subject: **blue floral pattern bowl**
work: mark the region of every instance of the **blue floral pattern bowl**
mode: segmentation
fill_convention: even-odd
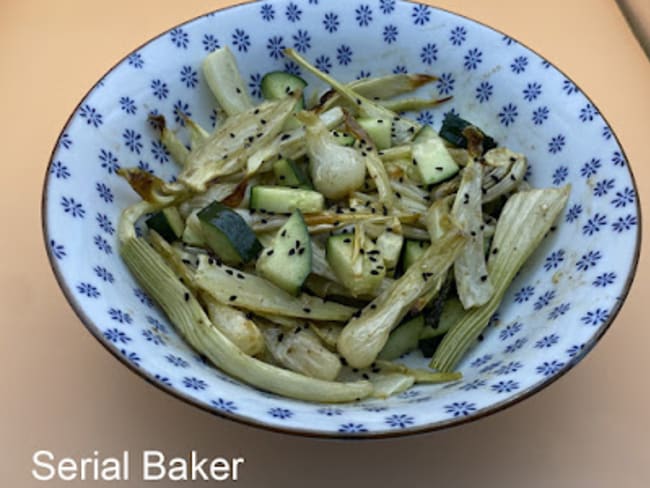
[[[252,3],[208,14],[173,28],[137,49],[110,70],[79,104],[63,130],[48,167],[43,199],[44,233],[52,266],[64,293],[88,329],[117,357],[155,385],[200,407],[229,418],[269,428],[312,435],[335,436],[388,436],[434,429],[478,418],[506,407],[540,390],[571,368],[594,346],[613,320],[631,284],[639,252],[640,214],[634,182],[623,152],[609,126],[589,99],[553,65],[506,35],[457,15],[419,4],[392,0],[358,0],[338,3],[314,0],[284,0]],[[175,167],[146,116],[163,113],[173,126],[183,126],[182,112],[209,128],[216,124],[215,104],[198,68],[206,53],[226,44],[233,49],[253,97],[260,97],[260,77],[269,70],[282,69],[304,75],[313,87],[324,87],[281,54],[284,47],[293,47],[322,69],[343,80],[395,72],[427,72],[439,75],[439,80],[423,91],[432,96],[454,96],[450,102],[417,115],[419,121],[438,128],[445,112],[452,110],[483,128],[502,144],[527,155],[531,166],[527,180],[536,187],[572,184],[570,200],[556,227],[520,273],[481,339],[461,364],[463,380],[445,385],[419,385],[389,400],[369,400],[347,405],[320,405],[291,400],[251,388],[218,371],[184,343],[161,312],[133,279],[118,256],[116,226],[121,210],[138,199],[115,172],[120,167],[137,166],[170,180]],[[422,366],[424,359],[414,352],[405,361]]]

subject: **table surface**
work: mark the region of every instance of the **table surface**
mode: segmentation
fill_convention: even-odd
[[[121,365],[84,329],[59,290],[47,262],[40,227],[40,190],[49,155],[62,125],[82,95],[118,59],[154,35],[186,19],[234,2],[193,0],[113,0],[109,2],[14,0],[0,2],[0,90],[3,108],[0,126],[3,150],[0,215],[7,235],[0,242],[0,304],[3,314],[0,342],[2,401],[0,411],[0,479],[3,486],[21,487],[38,485],[30,476],[32,452],[47,448],[62,456],[90,455],[94,449],[111,456],[128,449],[134,456],[146,448],[160,449],[170,456],[186,454],[194,448],[206,456],[244,456],[246,460],[238,486],[311,486],[392,485],[573,487],[650,487],[649,355],[650,329],[643,306],[650,288],[649,247],[645,245],[634,286],[612,329],[580,365],[548,389],[506,411],[465,426],[404,439],[357,443],[307,439],[262,431],[220,419],[181,402],[151,386]],[[440,0],[434,3],[502,30],[545,56],[569,75],[595,102],[617,133],[635,173],[641,196],[650,195],[650,171],[647,148],[650,107],[650,65],[612,0],[547,0],[538,3],[515,0]],[[123,486],[140,486],[136,479]]]

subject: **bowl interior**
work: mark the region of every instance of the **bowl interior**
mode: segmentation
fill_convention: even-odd
[[[44,199],[45,236],[52,264],[66,295],[90,331],[134,369],[160,386],[209,410],[267,427],[326,435],[379,435],[429,429],[472,418],[500,408],[544,386],[576,363],[602,335],[627,293],[637,258],[640,221],[634,183],[623,153],[612,132],[595,107],[572,82],[548,62],[507,36],[460,16],[418,4],[391,0],[356,2],[292,1],[250,3],[204,16],[172,29],[136,50],[107,73],[78,106],[61,135],[48,169]],[[437,129],[445,112],[452,110],[480,126],[502,144],[527,155],[531,169],[526,179],[535,187],[573,185],[569,201],[555,228],[519,274],[482,337],[460,366],[464,380],[446,385],[419,385],[389,400],[370,400],[348,405],[317,405],[283,398],[248,387],[210,366],[178,337],[170,323],[134,281],[118,256],[116,229],[120,211],[138,198],[114,172],[120,167],[139,166],[169,180],[177,170],[146,117],[151,113],[163,114],[174,129],[184,125],[179,113],[186,113],[208,129],[218,124],[215,104],[198,67],[209,50],[230,45],[253,96],[259,100],[261,75],[277,68],[302,74],[316,90],[324,87],[280,54],[283,47],[292,47],[341,80],[402,71],[436,73],[440,80],[420,90],[419,96],[454,96],[449,103],[417,114],[418,120]],[[414,352],[405,361],[423,366],[426,360]]]

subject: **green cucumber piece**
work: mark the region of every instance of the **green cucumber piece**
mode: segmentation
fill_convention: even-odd
[[[352,234],[341,234],[328,237],[326,249],[326,258],[335,275],[348,290],[355,296],[362,296],[371,295],[380,285],[386,274],[386,270],[381,253],[377,247],[369,241],[365,245],[355,257],[353,253],[354,247]]]
[[[283,158],[275,161],[272,167],[278,185],[304,189],[313,189],[313,188],[308,178],[298,165],[292,160]]]
[[[334,130],[330,133],[336,138],[336,142],[341,145],[347,147],[353,146],[357,139],[353,136],[345,132]]]
[[[427,339],[443,335],[457,322],[467,313],[458,298],[453,297],[446,300],[443,305],[438,322],[435,327],[427,326],[423,328],[419,339]]]
[[[457,174],[460,168],[449,153],[442,139],[438,138],[429,138],[422,142],[413,144],[412,152],[413,164],[416,165],[421,177],[423,183],[427,185],[441,182]]]
[[[375,145],[378,150],[388,149],[391,145],[391,120],[372,118],[358,118],[357,121],[362,128],[363,128]]]
[[[431,126],[426,125],[418,132],[413,141],[414,143],[418,143],[426,141],[432,139],[439,139],[440,137]]]
[[[230,265],[236,265],[254,260],[262,249],[261,245],[253,231],[238,213],[226,206],[218,202],[214,202],[197,213],[205,241],[208,246],[221,260]]]
[[[304,213],[313,213],[323,211],[325,202],[323,195],[315,191],[276,186],[257,185],[251,189],[250,200],[250,208],[255,210],[276,213],[289,213],[295,210],[299,210]]]
[[[284,71],[274,71],[265,74],[261,81],[261,88],[262,96],[267,100],[277,100],[287,96],[297,90],[303,90],[307,86],[307,82],[303,78]],[[283,127],[284,130],[292,130],[302,125],[294,116],[288,118]],[[296,113],[304,109],[305,103],[304,93],[301,98],[297,103],[293,113]]]
[[[470,122],[452,113],[446,113],[443,123],[439,132],[440,137],[454,145],[461,148],[467,148],[467,140],[463,133],[463,132],[467,127],[472,126],[479,130],[483,135],[483,151],[485,152],[497,146],[496,141],[491,137],[487,135],[479,128]]]
[[[377,238],[377,247],[381,252],[388,276],[393,276],[396,267],[400,258],[404,241],[404,237],[400,234],[386,231]]]
[[[428,241],[415,240],[407,239],[404,244],[403,248],[402,259],[402,268],[405,272],[426,250],[430,244]]]
[[[258,274],[293,295],[298,295],[305,280],[311,272],[312,262],[312,249],[309,231],[299,210],[295,210],[287,221],[279,230],[271,245],[262,252],[256,263],[256,270]]]
[[[401,324],[391,332],[386,343],[379,354],[378,359],[386,360],[390,361],[398,358],[404,354],[417,348],[420,338],[421,331],[424,327],[424,319],[422,315],[417,316]]]
[[[148,228],[154,230],[167,241],[170,242],[180,239],[183,234],[185,225],[184,221],[176,207],[168,207],[158,212],[157,212],[150,217],[145,222]]]

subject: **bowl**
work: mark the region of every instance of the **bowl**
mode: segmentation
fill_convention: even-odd
[[[190,403],[224,417],[265,428],[306,435],[340,437],[381,437],[433,430],[477,419],[505,408],[543,389],[578,363],[589,352],[616,317],[631,284],[640,250],[640,212],[634,179],[616,136],[596,107],[570,79],[548,61],[510,37],[462,16],[416,3],[391,0],[348,2],[292,0],[250,3],[204,15],[166,31],[135,50],[108,71],[75,108],[60,136],[47,170],[42,203],[44,234],[50,262],[63,292],[87,329],[124,364],[158,387]],[[448,103],[420,113],[417,120],[438,129],[444,114],[451,110],[473,121],[505,146],[526,154],[531,165],[527,180],[536,188],[572,184],[570,199],[557,225],[518,275],[481,339],[460,364],[463,380],[443,385],[418,385],[395,397],[340,405],[316,404],[288,399],[252,388],[222,373],[184,343],[165,316],[135,282],[118,255],[116,228],[121,210],[138,199],[116,173],[117,168],[138,166],[169,180],[175,173],[174,165],[146,116],[163,113],[174,128],[183,125],[182,112],[209,129],[215,125],[215,103],[198,68],[204,56],[223,44],[232,48],[253,97],[259,99],[261,75],[279,68],[305,75],[299,67],[281,55],[283,47],[292,47],[340,80],[405,71],[435,73],[440,79],[421,91],[431,96],[454,96]],[[426,364],[415,352],[405,359],[412,364]],[[325,88],[311,76],[304,75],[312,87]]]

